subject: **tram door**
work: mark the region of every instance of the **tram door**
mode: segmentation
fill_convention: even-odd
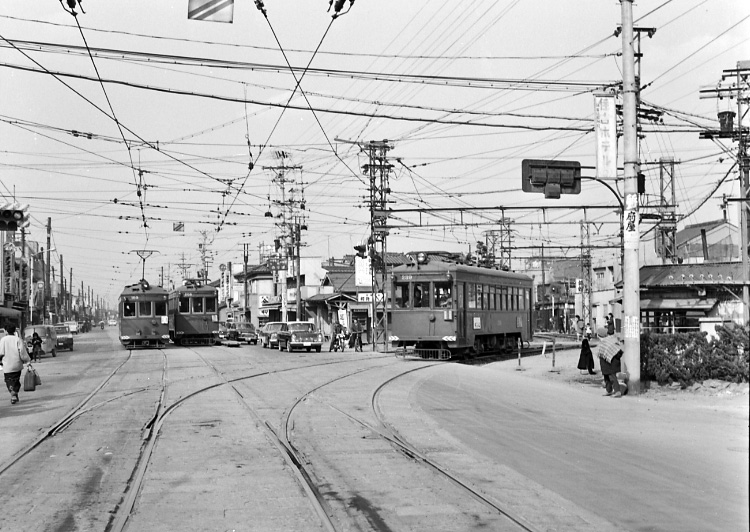
[[[456,332],[457,336],[463,339],[466,339],[466,283],[462,282],[463,283],[457,283],[456,290],[457,297],[456,314],[457,323]]]

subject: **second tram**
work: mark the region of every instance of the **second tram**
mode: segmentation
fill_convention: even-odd
[[[389,332],[392,345],[400,355],[442,360],[454,357],[465,357],[512,348],[532,339],[532,279],[528,276],[507,271],[430,259],[425,253],[419,253],[415,263],[393,268]]]
[[[196,281],[186,280],[183,285],[169,292],[169,336],[176,345],[213,345],[217,342],[219,330],[218,311],[217,305],[218,295],[216,287],[208,285],[202,285]]]

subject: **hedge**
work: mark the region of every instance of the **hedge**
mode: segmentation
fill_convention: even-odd
[[[641,380],[654,380],[661,384],[679,381],[683,386],[710,379],[717,379],[736,383],[749,382],[750,327],[731,326],[727,327],[717,326],[718,337],[709,343],[707,333],[700,332],[678,333],[673,334],[645,333],[641,335]]]

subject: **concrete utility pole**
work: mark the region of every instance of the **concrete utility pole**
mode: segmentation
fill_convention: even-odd
[[[249,256],[249,243],[243,243],[243,262],[244,260],[243,275],[244,290],[243,307],[243,319],[245,319],[248,308],[248,289],[247,268]],[[230,277],[231,275],[231,268],[230,270]]]
[[[50,318],[49,314],[50,312],[51,286],[50,267],[51,231],[51,217],[48,217],[47,224],[47,247],[46,252],[45,273],[44,306],[44,314],[43,323],[50,323]]]
[[[639,248],[640,244],[637,177],[639,164],[638,153],[637,108],[638,87],[635,79],[633,14],[632,9],[633,0],[621,0],[622,36],[623,106],[623,129],[624,183],[625,201],[623,217],[623,268],[624,354],[623,358],[629,375],[629,392],[634,395],[640,394],[640,307]]]

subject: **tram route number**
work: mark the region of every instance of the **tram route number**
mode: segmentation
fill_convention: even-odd
[[[402,275],[401,274],[400,279],[405,281],[408,280],[413,280],[414,275]]]

